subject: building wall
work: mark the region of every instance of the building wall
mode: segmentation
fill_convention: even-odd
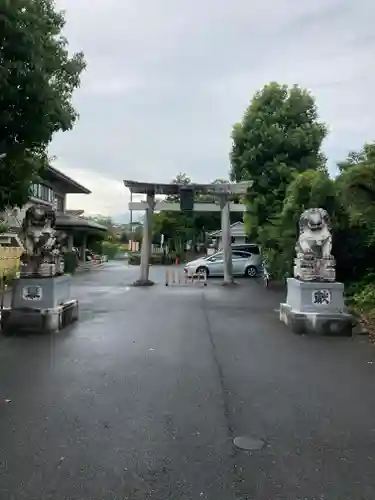
[[[48,204],[60,212],[64,212],[66,205],[66,193],[60,192],[59,185],[48,181],[43,181],[43,182],[36,184],[31,185],[31,190],[33,194],[32,200],[36,202]]]
[[[232,235],[234,238],[233,244],[244,244],[248,242],[246,236],[236,236]],[[216,246],[218,247],[216,248],[222,248],[223,246],[222,241],[222,237],[220,236],[217,240]]]
[[[231,235],[234,239],[233,243],[236,244],[244,244],[248,242],[247,240],[247,236],[245,232],[244,222],[239,222],[232,225],[231,225],[230,229]],[[214,245],[218,248],[222,248],[222,232],[220,231],[216,233],[215,233],[214,237],[216,240],[216,244]]]

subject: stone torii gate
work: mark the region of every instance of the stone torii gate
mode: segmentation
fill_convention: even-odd
[[[146,200],[142,202],[129,202],[129,211],[145,211],[141,252],[140,277],[134,284],[140,286],[149,286],[154,284],[149,278],[149,264],[151,253],[152,231],[152,216],[154,211],[181,211],[181,203],[159,202],[154,199],[156,195],[170,196],[175,195],[183,196],[189,192],[192,197],[196,194],[213,195],[217,203],[193,203],[192,210],[199,212],[221,212],[221,224],[224,258],[224,284],[233,284],[230,224],[230,211],[246,212],[245,205],[230,203],[230,196],[235,194],[240,195],[245,195],[254,182],[248,181],[237,183],[211,184],[180,184],[146,183],[128,180],[124,180],[124,185],[129,189],[131,194],[141,194],[146,195]]]

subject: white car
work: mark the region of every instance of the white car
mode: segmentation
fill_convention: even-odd
[[[224,276],[224,255],[223,251],[220,251],[209,257],[204,257],[187,263],[184,268],[186,274],[189,274],[203,272],[207,273],[207,276]],[[233,276],[242,276],[255,277],[260,272],[262,264],[260,255],[256,255],[245,252],[232,250],[232,260]]]

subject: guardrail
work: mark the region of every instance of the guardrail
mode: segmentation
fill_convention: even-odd
[[[202,271],[203,272],[187,272],[187,274],[184,270],[178,269],[173,269],[173,267],[165,269],[165,286],[196,284],[203,284],[203,286],[207,286],[207,273]]]

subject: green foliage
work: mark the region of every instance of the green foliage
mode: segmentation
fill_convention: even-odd
[[[93,252],[101,255],[101,254],[105,253],[103,251],[103,240],[101,239],[93,239],[91,237],[87,244],[88,248]]]
[[[134,241],[140,243],[142,242],[143,232],[143,228],[142,226],[138,226],[131,234],[131,238],[133,242]]]
[[[366,320],[370,321],[373,326],[375,323],[375,276],[372,274],[372,281],[367,283],[361,281],[356,288],[356,291],[351,298],[351,306],[355,308],[360,314],[364,316]]]
[[[2,4],[0,16],[0,153],[7,153],[6,159],[0,160],[0,210],[7,206],[22,205],[27,197],[29,185],[37,171],[46,161],[46,148],[55,132],[70,130],[78,116],[71,102],[73,91],[79,86],[81,73],[85,67],[83,53],[70,55],[68,51],[68,41],[61,35],[65,22],[63,14],[57,11],[53,0],[12,0]]]
[[[128,233],[124,231],[121,234],[119,239],[121,243],[126,244],[129,242],[130,238]]]
[[[296,86],[289,88],[285,85],[271,83],[255,94],[241,122],[235,125],[232,132],[231,171],[231,179],[236,181],[253,180],[251,195],[248,201],[249,209],[245,222],[252,237],[258,239],[258,228],[270,223],[281,212],[287,188],[297,174],[309,170],[325,170],[325,159],[320,150],[322,142],[328,132],[325,125],[319,122],[315,101],[309,92]]]
[[[331,216],[333,236],[333,253],[336,259],[337,278],[346,283],[354,307],[375,320],[375,143],[367,143],[359,152],[350,152],[345,161],[339,163],[339,175],[334,179],[330,178],[326,171],[320,147],[328,129],[319,122],[314,99],[307,92],[296,87],[292,89],[272,83],[256,94],[241,123],[233,128],[233,146],[231,154],[231,177],[237,181],[253,179],[254,183],[246,222],[249,234],[261,244],[268,267],[275,278],[282,278],[292,272],[299,218],[304,209],[315,207],[325,208]]]
[[[346,161],[339,164],[341,172],[337,179],[337,190],[340,190],[347,206],[351,225],[361,228],[363,234],[366,233],[366,244],[370,245],[375,244],[375,143],[371,144],[366,144],[360,152],[357,153],[351,152]]]
[[[122,251],[121,245],[118,243],[114,243],[107,241],[103,241],[101,247],[102,252],[103,254],[108,256],[108,259],[114,259],[116,255]]]
[[[365,143],[363,147],[360,151],[356,152],[357,151],[352,151],[348,154],[347,159],[343,161],[338,163],[338,167],[341,173],[342,172],[350,170],[353,166],[360,165],[375,165],[375,142],[370,143]]]
[[[346,160],[339,164],[340,174],[335,180],[336,194],[345,208],[346,214],[346,220],[342,217],[339,225],[335,228],[334,241],[334,251],[337,260],[339,274],[343,280],[350,283],[361,282],[369,276],[373,276],[375,265],[374,259],[375,251],[375,143],[367,144],[358,152],[351,152]]]
[[[140,265],[140,262],[141,256],[139,252],[131,252],[133,253],[129,253],[129,256],[128,261],[129,265]],[[151,257],[150,259],[150,265],[151,263]]]
[[[0,234],[8,232],[9,229],[6,223],[2,222],[0,222]]]

